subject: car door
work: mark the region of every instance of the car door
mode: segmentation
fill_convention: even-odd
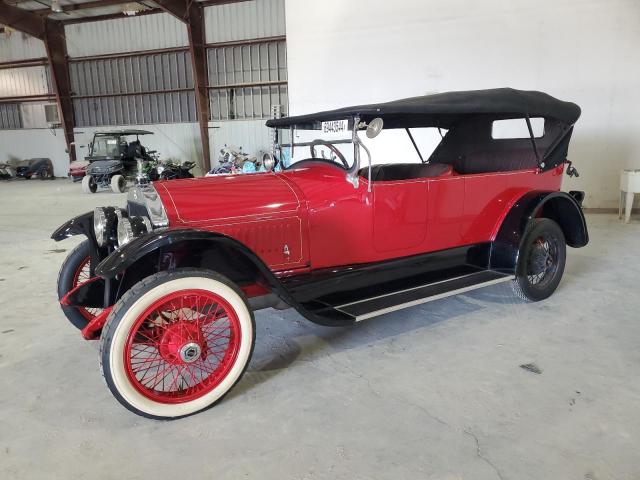
[[[376,251],[392,254],[394,256],[401,256],[412,253],[412,249],[417,248],[424,243],[427,235],[427,211],[428,184],[427,179],[412,179],[408,180],[383,181],[373,182],[373,243]]]
[[[462,223],[465,195],[465,181],[464,176],[451,176],[428,179],[428,215],[429,235],[424,246],[424,251],[437,251],[462,245]]]

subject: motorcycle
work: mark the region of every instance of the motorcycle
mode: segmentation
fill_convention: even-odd
[[[191,178],[195,178],[191,171],[195,166],[195,162],[187,161],[183,163],[179,163],[172,160],[157,160],[153,166],[152,166],[147,174],[151,181]]]
[[[8,180],[16,177],[16,170],[15,165],[11,164],[7,162],[8,163],[1,163],[0,166],[0,179]]]
[[[230,174],[266,172],[264,164],[266,159],[270,157],[269,153],[261,152],[258,153],[258,157],[254,156],[250,156],[242,151],[242,147],[237,148],[233,146],[229,146],[225,145],[220,151],[220,155],[218,159],[218,165],[208,172],[206,176]]]

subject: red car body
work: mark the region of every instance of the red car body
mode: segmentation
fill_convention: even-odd
[[[156,188],[166,209],[171,228],[188,228],[220,233],[235,239],[253,251],[276,275],[291,275],[323,268],[376,262],[494,240],[505,217],[517,200],[530,191],[555,192],[560,190],[563,165],[542,173],[535,169],[472,175],[459,175],[451,170],[437,177],[405,180],[374,182],[368,193],[368,182],[364,177],[356,189],[344,180],[344,170],[328,165],[318,165],[278,173],[213,177],[193,181],[187,180],[155,183]],[[288,246],[289,254],[282,253],[284,244]]]

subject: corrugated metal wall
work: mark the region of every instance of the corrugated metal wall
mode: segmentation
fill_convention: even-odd
[[[44,95],[52,93],[51,81],[48,69],[43,66],[36,66],[32,67],[27,67],[0,69],[0,98],[6,98]],[[7,129],[28,128],[33,124],[28,121],[24,122],[24,106],[29,105],[28,103],[13,102],[10,101],[6,103],[0,103],[0,129]],[[45,127],[46,121],[38,126]],[[37,104],[42,111],[41,104]]]
[[[34,66],[32,67],[27,67],[0,69],[0,97],[10,97],[36,95],[43,95],[51,92],[51,84],[48,69],[43,66]]]
[[[46,57],[46,53],[44,45],[42,41],[19,32],[12,32],[11,35],[0,34],[0,62],[4,62]]]
[[[22,128],[22,121],[20,113],[20,105],[17,103],[5,103],[7,104],[0,103],[0,129],[15,129]]]
[[[286,44],[284,40],[278,40],[242,45],[222,46],[208,49],[208,72],[210,88],[211,120],[224,120],[258,118],[269,118],[272,105],[277,104],[287,106],[288,102],[287,93]]]
[[[219,5],[205,8],[206,34],[206,43],[215,43],[285,35],[285,0],[255,0],[252,1]]]
[[[190,57],[188,51],[172,51],[162,53],[90,60],[75,61],[70,63],[70,72],[77,126],[171,123],[196,121],[195,97]]]
[[[247,45],[229,45],[208,48],[208,67],[210,92],[210,104],[212,127],[209,131],[213,165],[218,162],[219,150],[225,145],[243,146],[243,151],[251,155],[270,150],[270,130],[263,124],[270,113],[271,104],[281,104],[288,112],[287,63],[285,40],[278,40]],[[282,36],[286,34],[284,0],[256,0],[252,1],[205,7],[206,35],[207,43],[238,42],[256,39]]]
[[[186,26],[176,18],[168,14],[164,13],[78,24],[73,24],[65,26],[68,53],[71,58],[98,55],[188,46],[188,39]]]
[[[151,142],[163,156],[173,156],[182,160],[198,160],[201,155],[190,58],[187,50],[147,54],[143,51],[187,47],[188,39],[185,25],[167,13],[148,15],[65,26],[68,52],[71,58],[70,69],[79,144],[86,143],[94,130],[103,126],[118,127],[145,124],[145,128],[157,130]],[[213,125],[209,131],[214,163],[223,144],[241,146],[249,154],[269,148],[269,130],[263,125],[273,103],[288,105],[285,41],[271,38],[285,35],[284,0],[254,0],[205,8],[207,44],[265,38],[265,42],[242,45],[219,45],[208,48],[211,105]],[[30,71],[0,70],[0,95],[28,95],[48,93],[49,77],[46,67],[29,67]],[[0,40],[0,61],[42,57],[46,56],[42,42],[33,39],[16,40],[24,36],[15,32],[9,41]],[[37,123],[40,105],[22,104],[22,127]],[[130,54],[111,58],[78,58],[113,54]],[[15,126],[15,105],[4,109],[10,112]],[[4,121],[9,125],[7,112]]]

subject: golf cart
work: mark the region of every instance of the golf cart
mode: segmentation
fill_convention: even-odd
[[[156,159],[152,156],[156,151],[147,151],[138,138],[142,135],[148,135],[154,132],[142,130],[114,130],[95,133],[92,141],[89,145],[89,154],[84,160],[89,162],[85,174],[82,178],[82,190],[86,193],[95,193],[99,187],[110,188],[115,193],[123,193],[128,180],[133,180],[137,184],[149,183],[148,177],[144,168]],[[71,170],[75,170],[72,164]]]

